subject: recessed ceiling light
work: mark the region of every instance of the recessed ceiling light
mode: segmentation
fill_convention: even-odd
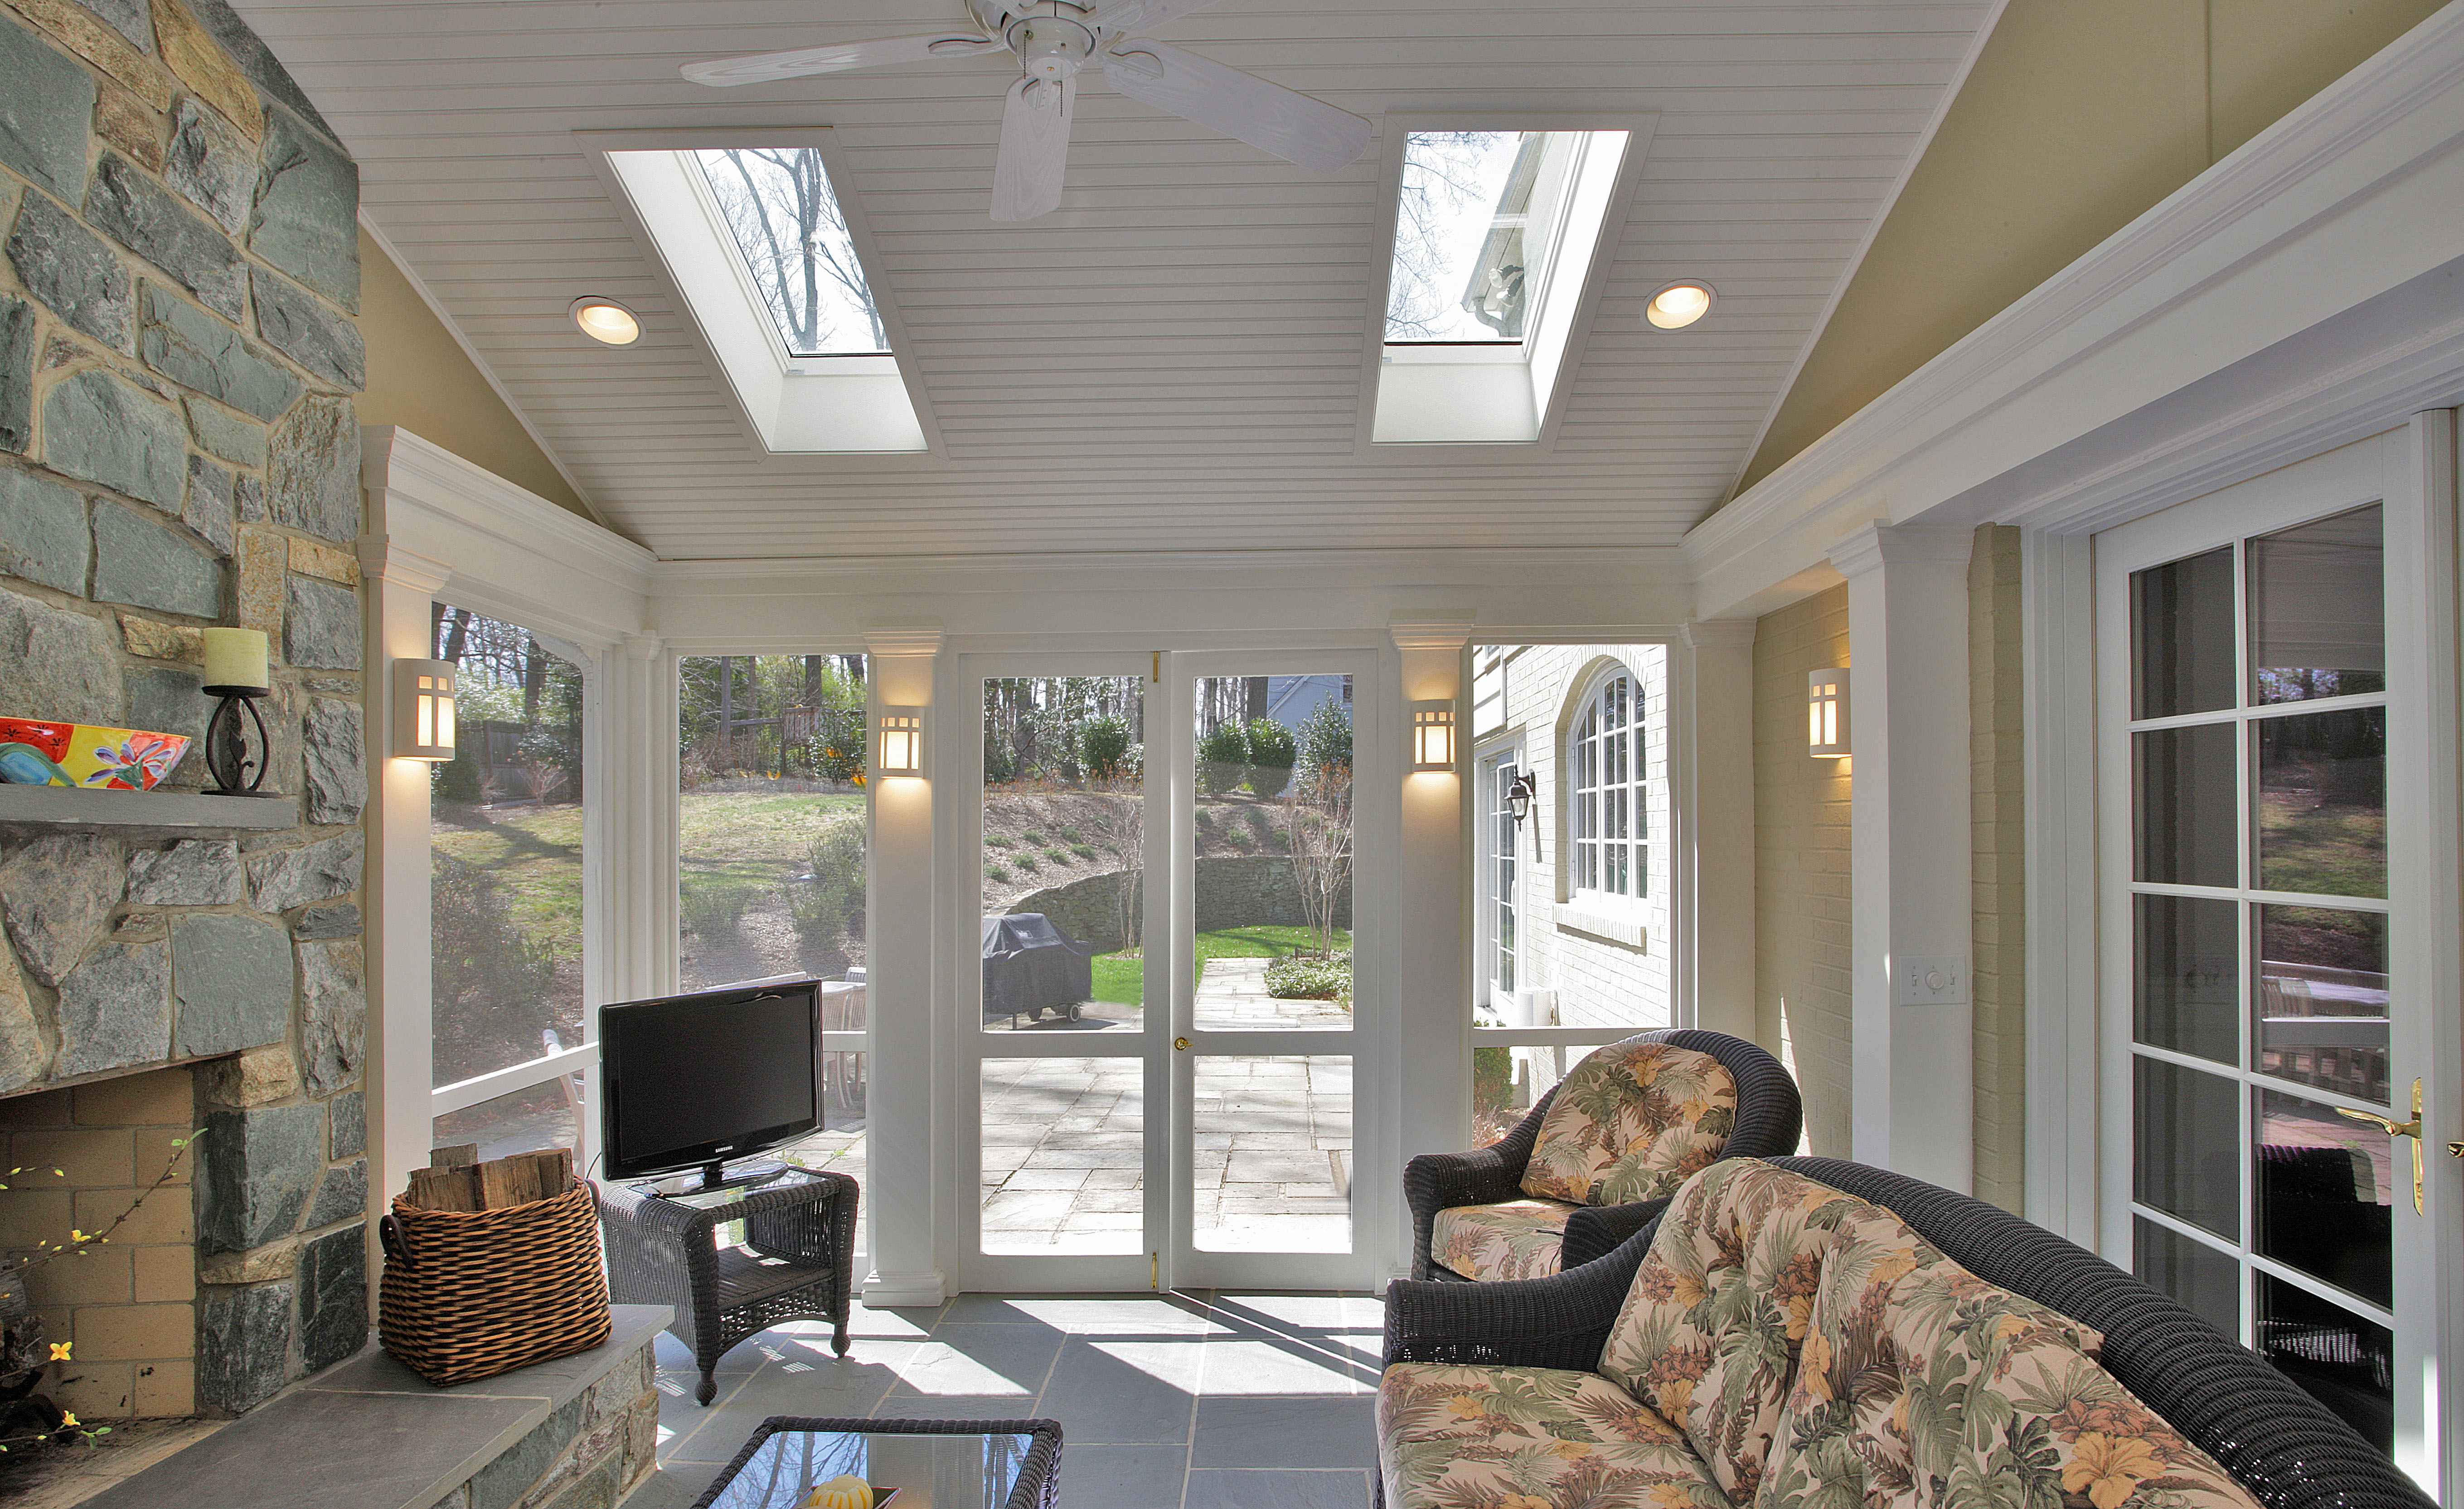
[[[575,300],[570,307],[571,316],[581,330],[595,340],[614,346],[629,345],[639,339],[642,332],[639,318],[623,305],[603,296],[586,295]]]
[[[1680,329],[1697,322],[1709,313],[1717,295],[1707,284],[1692,280],[1682,280],[1663,287],[1648,302],[1644,314],[1649,323],[1661,329]]]

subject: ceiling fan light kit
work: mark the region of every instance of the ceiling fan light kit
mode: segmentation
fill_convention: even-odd
[[[1018,59],[1022,77],[1007,90],[995,171],[992,219],[1007,222],[1030,220],[1058,208],[1078,79],[1091,65],[1116,91],[1317,172],[1333,174],[1359,156],[1374,131],[1368,120],[1170,44],[1127,36],[1131,29],[1159,26],[1211,2],[1202,0],[965,0],[982,34],[935,33],[750,55],[686,65],[680,72],[689,80],[716,88],[1008,50]]]

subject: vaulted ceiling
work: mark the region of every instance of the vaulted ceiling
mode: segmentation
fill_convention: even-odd
[[[939,29],[964,17],[958,0],[391,0],[386,5],[243,0],[238,5],[361,161],[364,209],[609,525],[671,558],[1524,546],[1668,546],[1727,496],[1835,294],[1975,43],[1988,4],[1719,3],[1219,0],[1156,34],[1371,118],[1437,111],[1658,112],[1658,124],[1560,431],[1551,446],[1368,448],[1358,444],[1377,209],[1377,147],[1333,177],[1319,177],[1090,83],[1080,98],[1064,205],[1044,220],[1005,227],[985,217],[1008,54],[710,92],[676,76],[693,59]],[[744,423],[574,133],[590,129],[834,125],[895,303],[943,446],[930,456],[769,455]],[[1707,278],[1721,293],[1713,317],[1684,332],[1654,332],[1639,318],[1645,296],[1680,274]],[[630,349],[597,348],[565,317],[580,293],[614,295],[645,314],[649,333]]]

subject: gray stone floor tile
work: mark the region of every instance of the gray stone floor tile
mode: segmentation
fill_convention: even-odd
[[[1186,1442],[1142,1445],[1081,1444],[1066,1428],[1061,1476],[1062,1500],[1067,1509],[1178,1509],[1187,1455]]]
[[[715,1478],[723,1464],[677,1462],[671,1466],[663,1465],[642,1483],[625,1502],[624,1509],[688,1509]]]
[[[948,1395],[1014,1396],[1023,1410],[1041,1393],[1066,1333],[1050,1326],[944,1321],[898,1370],[900,1381],[891,1391],[892,1397]]]
[[[1062,1422],[1066,1448],[1076,1443],[1141,1443],[1188,1440],[1201,1368],[1202,1336],[1193,1335],[1123,1341],[1073,1337],[1064,1345],[1043,1397],[1040,1413]]]
[[[1275,1335],[1259,1338],[1245,1335],[1209,1342],[1201,1386],[1205,1394],[1232,1396],[1328,1395],[1364,1392],[1374,1385],[1375,1374],[1349,1348],[1331,1346],[1311,1339]]]
[[[1375,1463],[1374,1397],[1226,1398],[1209,1395],[1200,1397],[1196,1414],[1192,1468],[1268,1468],[1373,1469]]]
[[[882,1401],[873,1411],[874,1418],[931,1419],[942,1418],[966,1420],[1040,1418],[1035,1400],[1012,1395],[985,1396],[931,1395],[893,1395]]]
[[[1188,1474],[1183,1509],[1364,1509],[1371,1502],[1368,1473],[1355,1471],[1202,1470]],[[1069,1497],[1069,1482],[1065,1474],[1064,1498]]]

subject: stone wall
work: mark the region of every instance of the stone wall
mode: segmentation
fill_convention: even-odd
[[[357,326],[357,169],[301,93],[223,0],[11,0],[0,14],[0,713],[202,734],[199,628],[236,623],[272,636],[275,689],[260,706],[275,734],[269,780],[297,820],[285,831],[186,835],[78,824],[67,791],[62,820],[0,827],[0,904],[11,948],[0,953],[0,1095],[199,1060],[197,1403],[235,1411],[361,1346],[365,1334],[361,887],[363,761],[356,392],[365,366]],[[205,779],[195,749],[166,785],[191,791]]]
[[[1196,858],[1196,929],[1201,931],[1254,925],[1307,925],[1290,859],[1279,856],[1228,856]],[[1122,887],[1134,885],[1140,872],[1115,871],[1032,892],[1010,905],[1009,913],[1043,913],[1074,938],[1108,952],[1125,947],[1119,904]],[[1336,905],[1333,925],[1348,930],[1352,924],[1348,886]],[[1142,897],[1132,909],[1142,921]]]
[[[1810,757],[1805,747],[1807,671],[1850,666],[1845,584],[1762,617],[1754,645],[1754,713],[1757,1037],[1777,1044],[1804,1097],[1806,1145],[1815,1153],[1844,1157],[1851,1151],[1853,944],[1850,908],[1852,760]]]
[[[450,1509],[612,1509],[655,1469],[659,1413],[652,1348],[646,1346],[556,1411],[440,1502]]]

